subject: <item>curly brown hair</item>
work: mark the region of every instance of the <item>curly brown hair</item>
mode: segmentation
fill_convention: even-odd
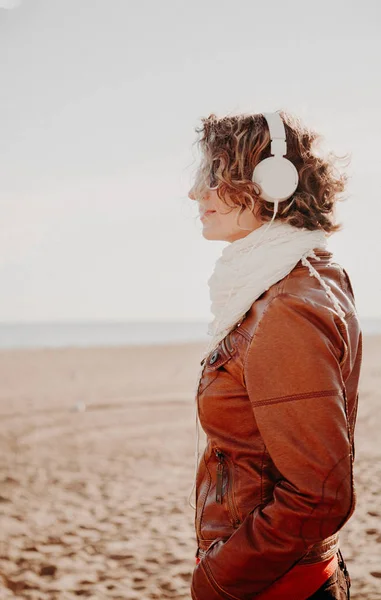
[[[270,156],[270,137],[267,122],[262,114],[246,114],[230,115],[219,118],[213,113],[206,118],[201,118],[202,126],[194,128],[199,137],[194,143],[198,144],[202,157],[192,190],[196,198],[200,198],[211,187],[218,185],[217,193],[220,199],[231,209],[241,207],[238,216],[248,207],[260,222],[270,221],[275,205],[260,198],[261,187],[252,181],[252,176],[255,166],[262,160]],[[336,200],[345,200],[341,195],[345,189],[349,177],[344,173],[340,173],[336,166],[337,160],[349,159],[349,154],[342,157],[337,156],[331,152],[325,157],[319,156],[317,145],[323,137],[315,131],[304,126],[299,118],[285,111],[279,111],[285,126],[287,149],[286,157],[295,165],[299,175],[298,187],[288,200],[279,204],[278,212],[275,218],[289,223],[294,226],[311,230],[322,229],[329,233],[342,230],[342,224],[334,221]]]

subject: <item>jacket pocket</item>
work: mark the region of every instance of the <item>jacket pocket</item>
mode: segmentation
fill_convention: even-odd
[[[234,467],[230,459],[217,448],[211,449],[207,459],[204,458],[203,469],[203,473],[200,479],[198,500],[196,503],[196,511],[195,524],[198,541],[211,542],[218,538],[228,539],[233,532],[239,525],[242,521],[239,515],[234,499],[233,489],[234,481]]]
[[[209,492],[212,482],[212,478],[208,466],[205,456],[204,452],[202,461],[203,467],[200,480],[198,487],[197,494],[196,506],[195,519],[195,524],[196,534],[198,539],[204,539],[202,535],[201,528],[201,523],[205,505]]]

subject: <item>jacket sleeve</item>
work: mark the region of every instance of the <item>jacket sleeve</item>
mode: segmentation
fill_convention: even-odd
[[[271,300],[260,320],[244,359],[244,379],[256,422],[267,453],[281,475],[275,486],[271,502],[255,506],[228,540],[215,542],[194,570],[192,581],[192,600],[251,600],[290,570],[306,553],[313,544],[337,532],[353,512],[354,504],[351,441],[347,416],[346,395],[340,367],[342,344],[335,322],[334,313],[290,294],[281,294]],[[327,316],[322,317],[322,310],[327,310]]]

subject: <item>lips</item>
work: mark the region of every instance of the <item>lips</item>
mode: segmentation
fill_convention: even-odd
[[[206,216],[207,216],[216,212],[217,211],[207,210],[209,211],[201,212],[200,215],[201,219],[205,217]]]

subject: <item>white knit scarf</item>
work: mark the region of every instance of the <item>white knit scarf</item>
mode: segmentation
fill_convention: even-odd
[[[312,230],[302,229],[281,221],[273,221],[267,232],[263,230],[270,225],[267,223],[249,233],[244,237],[234,241],[224,248],[220,257],[217,261],[212,275],[208,281],[211,303],[211,311],[215,318],[208,326],[208,334],[212,336],[210,347],[215,347],[218,343],[234,326],[249,309],[255,300],[272,285],[284,278],[295,266],[298,262],[310,256],[317,258],[313,251],[316,248],[327,249],[327,240],[326,233],[322,230]]]

